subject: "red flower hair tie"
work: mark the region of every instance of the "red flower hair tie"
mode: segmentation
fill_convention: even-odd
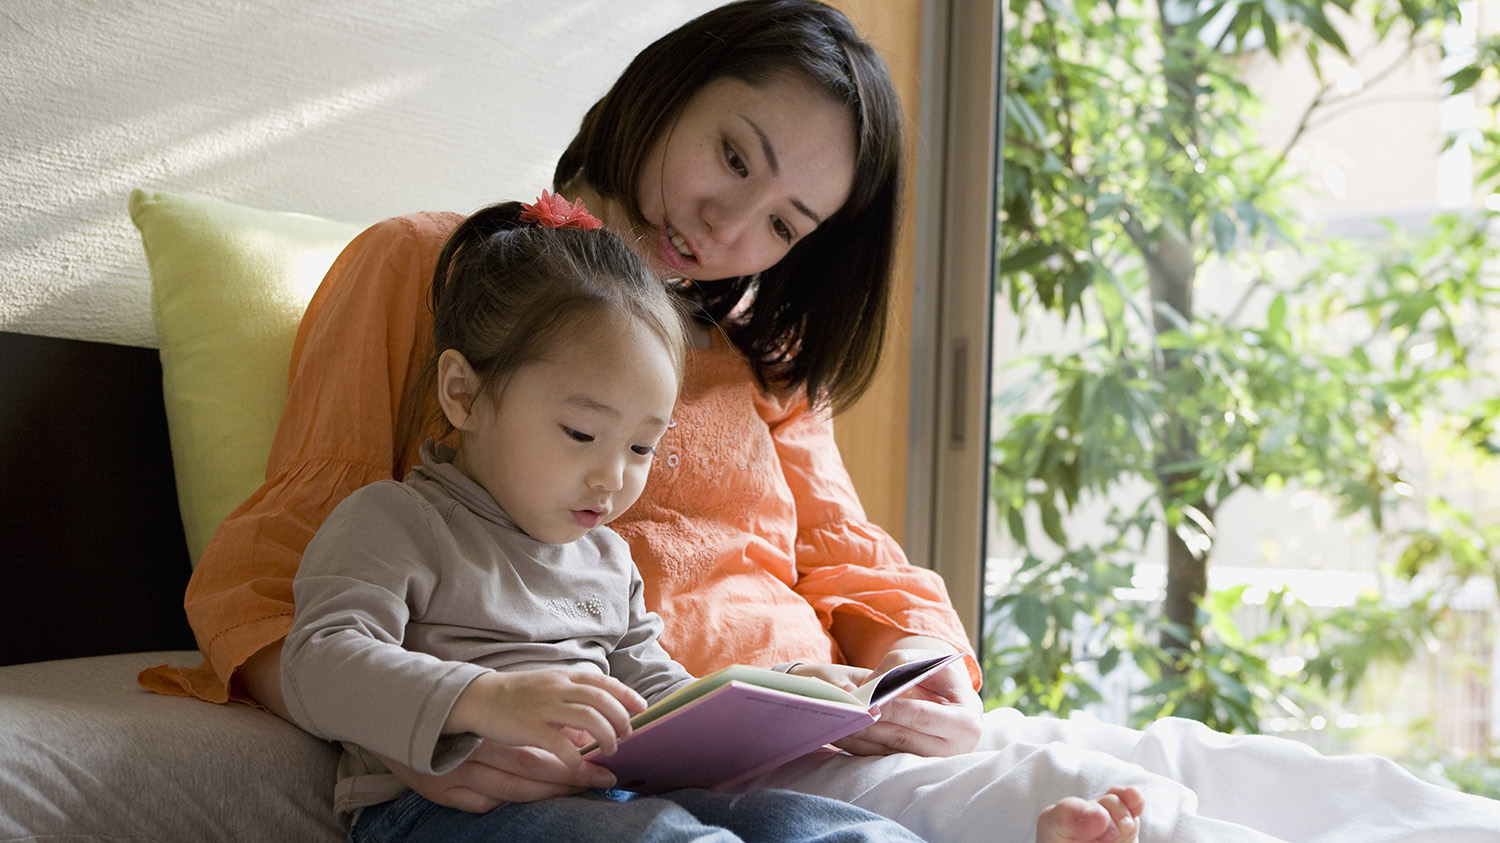
[[[518,219],[523,222],[534,223],[547,228],[573,228],[585,230],[593,230],[602,227],[602,222],[587,211],[582,200],[572,203],[561,197],[544,190],[534,204],[521,203],[523,210]]]

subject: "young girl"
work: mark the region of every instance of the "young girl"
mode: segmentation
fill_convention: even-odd
[[[641,570],[646,606],[664,617],[663,646],[698,674],[728,663],[805,662],[831,678],[850,677],[926,650],[967,650],[967,639],[937,575],[909,564],[897,542],[866,519],[834,443],[830,411],[857,398],[878,361],[889,297],[902,179],[903,119],[889,74],[873,48],[841,13],[815,0],[741,0],[692,20],[645,48],[586,117],[554,172],[554,188],[583,199],[697,312],[683,393],[641,501],[616,524]],[[925,680],[918,694],[893,702],[878,723],[839,743],[851,753],[800,760],[755,782],[841,798],[899,820],[931,840],[1030,839],[1031,822],[1019,823],[1069,794],[1098,795],[1117,783],[1138,784],[1151,806],[1141,818],[1151,840],[1383,841],[1492,839],[1500,824],[1497,804],[1423,784],[1382,759],[1328,759],[1289,740],[1228,738],[1182,720],[1168,720],[1141,731],[980,709],[975,662]],[[285,716],[279,664],[293,612],[292,580],[311,535],[339,501],[364,484],[404,474],[430,430],[400,405],[410,391],[435,408],[438,391],[417,377],[430,356],[426,295],[438,254],[461,216],[416,213],[379,223],[354,240],[331,268],[298,330],[284,411],[261,488],[223,522],[194,572],[185,603],[206,662],[194,669],[156,668],[141,682],[161,692],[252,701]],[[436,777],[392,762],[405,783],[443,804],[482,813],[499,803],[543,798],[612,783],[606,770],[487,740],[455,770]],[[1371,780],[1382,782],[1377,806],[1367,797]]]
[[[629,730],[629,717],[692,679],[658,644],[660,621],[644,607],[642,582],[621,539],[604,526],[633,504],[643,488],[681,386],[685,338],[676,304],[627,247],[581,208],[545,193],[535,205],[505,203],[477,212],[455,230],[438,261],[433,287],[435,379],[451,446],[430,438],[404,481],[385,480],[357,490],[335,509],[309,545],[294,584],[298,610],[282,656],[283,684],[290,713],[305,729],[347,745],[335,797],[339,810],[357,813],[354,840],[586,838],[608,827],[610,839],[635,839],[641,830],[675,827],[685,840],[734,834],[763,841],[917,841],[903,826],[844,803],[789,791],[761,790],[745,797],[691,789],[651,797],[599,793],[498,807],[479,818],[408,794],[380,760],[381,755],[430,773],[453,768],[483,740],[540,748],[572,767],[582,762],[574,738],[597,741],[607,754]],[[1121,791],[1102,804],[1062,803],[1037,818],[1040,841],[1070,840],[1091,822],[1130,838],[1140,809],[1138,794]]]

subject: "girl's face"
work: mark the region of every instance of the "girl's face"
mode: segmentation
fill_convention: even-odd
[[[566,544],[622,514],[641,495],[659,440],[665,434],[677,394],[676,372],[664,343],[635,319],[612,319],[600,334],[577,341],[563,341],[547,359],[522,366],[491,394],[473,401],[461,396],[456,416],[445,399],[443,407],[461,434],[454,466],[485,488],[522,531],[542,542]],[[440,361],[440,388],[447,399],[452,383]]]
[[[855,127],[852,112],[794,77],[786,74],[758,86],[728,77],[711,82],[687,102],[677,120],[654,144],[638,178],[639,205],[651,229],[640,232],[643,257],[659,276],[710,280],[754,274],[777,264],[793,245],[840,209],[850,194],[855,168]]]

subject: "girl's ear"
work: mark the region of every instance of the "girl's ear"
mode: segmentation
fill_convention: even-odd
[[[442,411],[454,429],[463,430],[472,416],[472,408],[479,386],[479,378],[463,355],[455,349],[446,349],[439,357],[437,371],[438,398]]]

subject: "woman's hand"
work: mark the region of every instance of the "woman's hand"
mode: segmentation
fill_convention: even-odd
[[[972,751],[981,736],[982,702],[972,686],[965,663],[961,659],[925,679],[917,686],[883,706],[880,721],[834,744],[855,755],[879,755],[906,752],[926,756],[952,756]],[[952,650],[909,649],[904,648],[891,650],[877,668],[883,670],[901,663]]]
[[[485,740],[471,756],[453,770],[443,775],[424,775],[387,758],[382,759],[400,780],[422,796],[440,805],[474,813],[485,813],[506,802],[527,802],[575,794],[587,788],[607,788],[615,785],[615,777],[608,770],[588,762],[570,767],[551,754],[532,747],[508,746]]]

